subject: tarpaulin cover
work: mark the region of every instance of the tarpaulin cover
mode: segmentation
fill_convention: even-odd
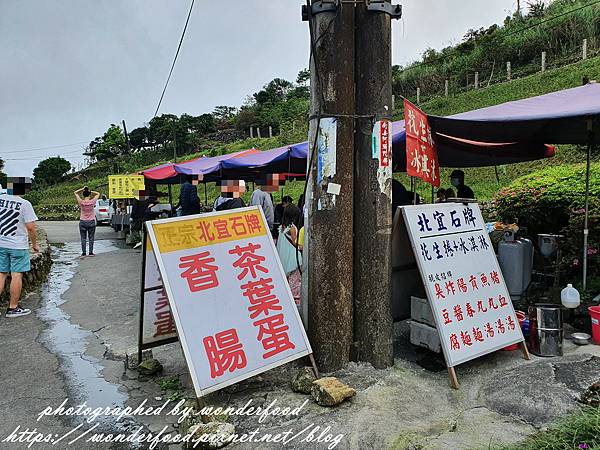
[[[438,162],[440,166],[453,168],[464,167],[482,167],[515,163],[553,157],[555,153],[554,147],[538,143],[525,143],[521,142],[507,143],[496,143],[480,142],[452,137],[446,135],[436,134],[435,138],[438,155]],[[393,163],[393,172],[402,172],[406,170],[406,160],[405,145],[406,135],[403,120],[392,123]]]
[[[242,156],[238,158],[225,160],[220,163],[223,171],[223,175],[231,177],[240,176],[257,175],[269,173],[287,173],[304,174],[306,170],[307,153],[308,143],[304,142],[247,155]]]
[[[445,117],[430,116],[430,122],[437,133],[468,139],[489,142],[524,142],[560,144],[584,144],[588,142],[587,118],[592,119],[595,132],[593,142],[600,143],[600,84],[593,82],[582,86],[516,101]]]
[[[239,158],[254,154],[262,153],[255,149],[250,149],[213,157],[200,157],[184,163],[179,163],[174,165],[174,170],[178,173],[188,175],[199,175],[201,174],[206,175],[218,171],[221,167],[221,163],[227,160]]]
[[[173,177],[177,175],[174,168],[174,163],[166,163],[161,165],[160,165],[150,169],[145,170],[141,173],[145,176],[143,177],[153,180],[162,180],[167,179]]]

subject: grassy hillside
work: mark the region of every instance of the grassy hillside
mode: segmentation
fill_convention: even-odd
[[[421,104],[420,107],[429,114],[448,115],[542,94],[581,85],[583,76],[600,81],[600,56],[578,63],[504,83],[447,97],[438,97]],[[497,167],[499,181],[497,181],[494,167],[465,170],[467,182],[472,188],[479,199],[491,199],[498,189],[508,185],[516,178],[548,165],[579,163],[585,158],[585,149],[561,144],[557,149],[557,155],[552,159]],[[107,175],[113,173],[110,166],[93,166],[85,172],[87,179],[81,176],[79,180],[61,183],[33,194],[31,198],[37,206],[73,204],[72,192],[86,182],[93,189],[106,191]],[[263,139],[249,139],[225,145],[216,143],[209,150],[184,156],[185,160],[205,154],[211,156],[254,147],[264,150],[304,140],[306,135],[301,131],[291,135],[285,135]],[[121,172],[135,172],[167,161],[156,161],[151,164],[141,164],[142,158],[136,157],[129,160],[121,160],[110,164],[118,167]],[[300,182],[288,182],[283,192],[296,200],[302,192],[304,183]],[[423,198],[429,200],[431,195],[431,188],[420,182],[419,191]],[[219,194],[213,183],[209,184],[208,192],[209,204]],[[449,170],[443,169],[441,176],[446,183],[444,187],[449,187]],[[401,108],[395,111],[395,118],[400,119],[404,115]],[[396,176],[409,187],[408,178],[404,175]],[[199,191],[202,202],[204,200],[204,190],[201,185]],[[173,192],[174,196],[178,196],[178,189],[175,185]],[[594,159],[600,160],[597,154]],[[162,190],[166,192],[166,186]]]
[[[435,98],[419,105],[427,114],[442,115],[450,115],[511,101],[544,94],[568,88],[580,86],[584,75],[591,80],[597,79],[600,83],[600,56],[591,59],[508,82],[466,92],[453,96]],[[465,169],[466,181],[473,189],[477,197],[481,199],[491,199],[496,191],[500,188],[509,184],[514,180],[533,171],[549,165],[578,163],[585,159],[585,149],[567,145],[559,145],[557,149],[556,156],[550,160],[543,160],[498,167],[499,182],[497,181],[494,167],[471,169]],[[423,184],[418,191],[428,199],[431,195],[431,189]],[[449,181],[448,177],[451,170],[443,170],[441,176],[449,188]],[[403,109],[395,111],[395,119],[403,119]],[[409,182],[406,176],[398,177],[409,187]],[[596,154],[593,159],[600,160],[600,155]]]

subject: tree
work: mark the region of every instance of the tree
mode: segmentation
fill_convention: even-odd
[[[89,144],[88,149],[84,154],[92,157],[99,161],[109,159],[124,153],[127,149],[126,140],[124,135],[120,127],[112,123],[109,128],[102,137],[97,137]]]
[[[275,103],[283,101],[287,98],[287,95],[293,87],[292,83],[286,80],[280,78],[276,78],[270,82],[260,91],[254,94],[253,96],[256,102],[259,106],[268,103]]]
[[[141,148],[146,144],[150,144],[150,136],[148,127],[140,127],[133,130],[129,133],[129,138],[132,148],[137,149]]]
[[[38,165],[33,171],[34,180],[36,184],[49,185],[61,182],[66,174],[72,169],[71,164],[62,157],[58,156],[49,158],[40,162]]]
[[[308,85],[310,81],[310,71],[307,69],[303,69],[298,73],[296,81],[296,84],[300,86],[308,86]]]
[[[235,107],[221,105],[215,107],[211,115],[218,121],[228,121],[232,119],[235,115],[238,109]]]

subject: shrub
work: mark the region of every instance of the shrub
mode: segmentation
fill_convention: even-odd
[[[583,233],[585,194],[585,164],[548,167],[517,179],[511,184],[497,193],[494,199],[493,207],[497,218],[511,222],[516,221],[519,225],[527,227],[528,235],[533,236],[542,233],[562,234],[566,237],[562,241],[563,260],[562,264],[568,275],[574,276],[580,274],[583,243]],[[600,163],[593,163],[591,167],[589,200],[590,204],[589,225],[588,274],[592,277],[600,277],[599,251],[600,246]]]

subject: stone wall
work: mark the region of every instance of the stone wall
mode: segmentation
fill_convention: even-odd
[[[30,250],[31,262],[31,270],[24,275],[23,282],[23,294],[35,290],[41,284],[45,282],[50,271],[52,263],[50,246],[46,234],[39,226],[37,229],[37,240],[40,247],[40,253],[35,253]],[[0,296],[0,306],[6,306],[8,301],[8,296],[10,281],[10,274],[6,281],[4,292]]]

